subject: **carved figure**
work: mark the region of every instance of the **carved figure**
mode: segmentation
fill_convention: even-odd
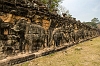
[[[25,50],[25,47],[27,43],[29,47],[29,51],[30,53],[34,51],[35,50],[41,49],[40,48],[43,44],[43,47],[45,47],[44,43],[45,39],[45,31],[40,25],[32,24],[31,22],[29,25],[25,19],[20,19],[16,24],[13,29],[17,32],[19,33],[20,37],[20,48],[22,51]]]

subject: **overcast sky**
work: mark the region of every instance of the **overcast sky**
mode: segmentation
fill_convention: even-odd
[[[100,21],[100,0],[64,0],[61,5],[67,9],[65,10],[69,10],[69,11],[73,18],[74,16],[76,19],[81,21],[81,22],[85,21],[86,22],[91,21],[91,19],[95,17],[99,19]]]

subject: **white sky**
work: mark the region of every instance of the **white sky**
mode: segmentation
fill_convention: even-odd
[[[91,19],[95,17],[99,19],[100,21],[100,0],[63,0],[64,1],[60,4],[67,9],[65,10],[69,10],[69,12],[72,16],[73,17],[77,18],[76,19],[81,21],[81,22],[85,21],[86,22],[91,21]]]

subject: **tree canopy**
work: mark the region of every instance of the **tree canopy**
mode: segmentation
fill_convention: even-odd
[[[92,22],[98,23],[99,21],[99,19],[94,17],[91,21]]]
[[[83,22],[86,24],[95,28],[98,28],[98,26],[96,25],[100,24],[100,23],[99,19],[94,17],[95,18],[91,19],[91,22]]]
[[[63,0],[39,0],[48,7],[50,11],[52,11],[58,7],[59,3],[63,2],[61,1]]]

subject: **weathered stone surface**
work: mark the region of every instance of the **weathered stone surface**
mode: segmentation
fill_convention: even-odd
[[[76,18],[68,17],[67,18],[65,14],[64,13],[62,18],[60,15],[49,12],[49,10],[42,4],[37,1],[31,1],[33,2],[25,0],[19,1],[21,0],[16,0],[16,2],[11,0],[0,0],[0,55],[1,63],[0,61],[1,66],[9,66],[23,62],[36,58],[40,56],[46,55],[53,52],[58,51],[65,48],[72,46],[79,43],[80,42],[88,40],[96,37],[100,35],[100,30],[86,25],[86,24],[81,23],[79,20],[77,22]],[[21,54],[19,53],[24,53],[20,55],[23,55],[18,57],[17,55]],[[48,47],[50,48],[44,51],[45,48],[49,48]],[[28,52],[28,54],[26,55],[23,54],[27,54],[26,53]],[[38,51],[43,50],[40,52]],[[67,44],[67,45],[65,44],[66,42]]]

